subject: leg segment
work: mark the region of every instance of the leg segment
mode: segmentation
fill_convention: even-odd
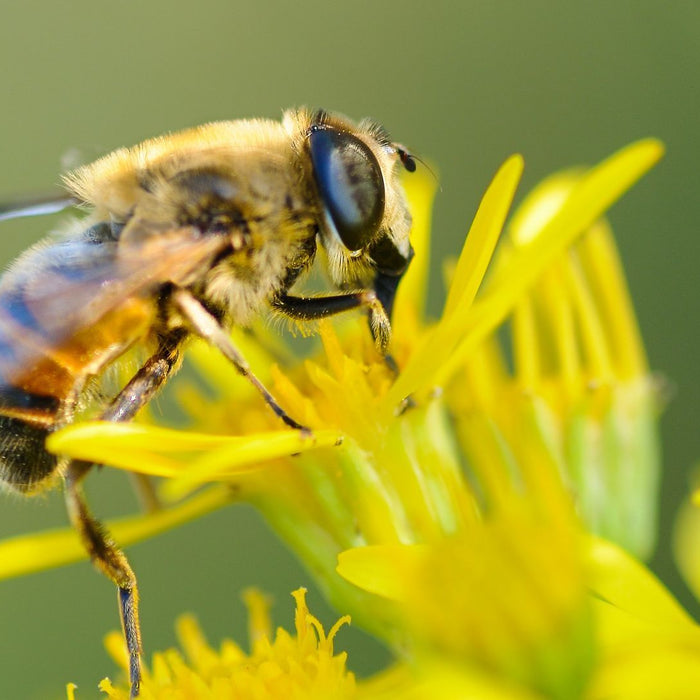
[[[85,473],[83,469],[77,474],[70,464],[65,478],[66,488],[65,496],[69,517],[92,561],[96,568],[117,585],[121,621],[129,656],[129,672],[131,687],[131,697],[138,697],[141,675],[140,667],[141,640],[138,609],[138,592],[135,576],[125,556],[101,525],[90,513],[86,503],[84,493],[80,482]]]
[[[131,692],[132,699],[138,696],[141,676],[140,666],[141,642],[138,608],[138,590],[135,576],[126,557],[99,522],[90,512],[86,502],[81,482],[91,467],[90,463],[77,460],[69,463],[65,477],[65,496],[69,517],[94,565],[118,587],[118,597],[121,619],[129,656]],[[174,336],[163,340],[158,350],[142,367],[102,414],[101,419],[112,421],[125,421],[131,419],[153,396],[177,366],[180,354],[179,349],[182,336]]]
[[[115,422],[124,422],[133,418],[140,409],[146,405],[162,386],[179,364],[181,354],[179,349],[186,333],[174,333],[173,335],[163,339],[157,351],[145,363],[113,400],[101,415],[100,420]],[[78,476],[90,470],[92,463],[82,461],[74,461],[71,465]]]
[[[306,434],[310,434],[309,429],[298,423],[290,417],[278,403],[258,378],[254,375],[245,359],[236,348],[218,321],[194,296],[184,289],[178,289],[173,294],[173,301],[189,321],[194,332],[217,348],[236,368],[240,374],[246,377],[255,387],[268,405],[285,424]]]
[[[102,414],[101,420],[118,422],[127,421],[134,417],[137,412],[150,401],[172,373],[179,365],[181,354],[180,348],[186,334],[181,331],[163,339],[156,353],[150,357]]]
[[[273,302],[273,307],[291,318],[301,320],[311,320],[323,318],[357,308],[368,305],[372,296],[372,292],[361,291],[342,294],[311,297],[302,297],[280,294]]]
[[[277,297],[273,303],[274,308],[292,318],[300,320],[311,320],[323,318],[356,308],[365,307],[369,310],[370,328],[379,352],[385,355],[391,338],[391,327],[389,318],[382,303],[376,292],[369,290],[357,292],[317,297],[299,297],[283,294]]]

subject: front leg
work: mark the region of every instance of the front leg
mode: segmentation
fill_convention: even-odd
[[[303,426],[290,417],[251,370],[246,360],[234,345],[228,334],[213,315],[189,292],[183,289],[177,289],[173,292],[172,300],[189,322],[193,332],[214,346],[233,364],[240,374],[247,378],[260,393],[267,404],[280,419],[288,426],[300,431],[305,435],[311,435],[310,429]]]
[[[312,297],[300,297],[283,294],[278,295],[273,301],[273,308],[296,320],[316,320],[357,308],[365,307],[369,310],[370,326],[378,351],[385,356],[391,339],[391,325],[383,304],[376,292],[369,290],[342,294]]]

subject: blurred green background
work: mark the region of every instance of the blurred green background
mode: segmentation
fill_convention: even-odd
[[[547,2],[359,1],[353,3],[199,0],[195,3],[153,1],[112,3],[76,1],[5,3],[0,28],[3,97],[0,112],[0,194],[32,193],[52,188],[61,169],[150,136],[211,120],[255,116],[278,117],[284,107],[306,104],[379,119],[401,141],[439,166],[442,184],[434,217],[435,270],[441,257],[457,252],[481,194],[498,165],[514,150],[524,153],[527,171],[520,195],[550,171],[575,164],[596,162],[631,140],[652,134],[668,144],[666,160],[614,208],[611,213],[652,365],[667,379],[673,395],[663,418],[664,468],[662,536],[653,566],[686,603],[690,600],[673,567],[668,541],[675,510],[687,490],[689,470],[700,453],[697,372],[700,185],[697,166],[700,57],[700,4],[649,1],[568,3]],[[276,595],[275,622],[289,625],[292,608],[289,591],[301,584],[311,587],[310,605],[328,622],[336,617],[321,602],[308,577],[250,509],[236,506],[128,551],[141,585],[145,642],[149,651],[173,643],[172,621],[179,612],[193,609],[213,642],[230,633],[244,639],[245,622],[239,592],[253,583]],[[114,589],[85,563],[0,584],[0,698],[62,698],[64,682],[77,681],[82,699],[97,696],[96,681],[114,669],[100,646],[103,634],[118,625]],[[63,525],[67,521],[59,493],[31,500],[3,496],[0,505],[0,537]],[[133,507],[124,476],[106,471],[88,484],[94,510],[106,518]],[[36,219],[2,224],[0,259],[7,262],[58,220]],[[353,630],[340,633],[339,644],[350,651],[351,666],[367,673],[387,659],[380,647]],[[431,308],[437,311],[442,291],[435,288]]]

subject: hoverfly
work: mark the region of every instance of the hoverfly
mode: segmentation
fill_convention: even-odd
[[[0,212],[0,218],[45,213],[78,204],[91,212],[70,231],[26,250],[0,280],[0,484],[29,495],[62,479],[69,516],[96,567],[118,586],[121,617],[130,659],[131,696],[139,694],[141,645],[136,579],[128,561],[87,508],[81,482],[92,465],[55,456],[45,450],[46,435],[72,421],[85,400],[87,386],[134,345],[147,349],[148,359],[101,413],[102,420],[128,421],[146,404],[179,366],[185,341],[195,335],[211,343],[253,384],[276,415],[292,429],[307,430],[284,411],[250,369],[226,332],[232,326],[245,324],[268,308],[300,322],[365,307],[377,349],[386,356],[391,334],[390,318],[395,292],[412,256],[409,234],[412,219],[398,178],[400,169],[415,170],[415,159],[374,121],[353,122],[342,116],[303,109],[287,111],[280,122],[259,119],[212,123],[116,151],[65,176],[66,195]],[[311,267],[318,247],[324,249],[327,272],[338,293],[310,298],[289,293],[298,277]]]

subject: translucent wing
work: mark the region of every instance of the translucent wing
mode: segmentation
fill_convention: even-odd
[[[80,238],[60,239],[38,245],[26,252],[0,280],[0,376],[4,382],[11,384],[28,375],[37,363],[68,348],[71,353],[84,353],[75,360],[81,367],[90,363],[91,343],[97,343],[90,335],[90,329],[100,323],[104,337],[105,325],[124,323],[120,311],[140,302],[147,306],[166,283],[185,284],[208,268],[214,258],[227,244],[222,236],[203,236],[196,228],[178,228],[146,236],[129,247],[107,236],[89,235],[93,228]],[[129,329],[114,331],[116,351],[118,341]]]
[[[8,220],[16,218],[28,217],[45,215],[59,212],[78,204],[76,199],[63,193],[55,193],[6,203],[0,203],[0,221]]]

